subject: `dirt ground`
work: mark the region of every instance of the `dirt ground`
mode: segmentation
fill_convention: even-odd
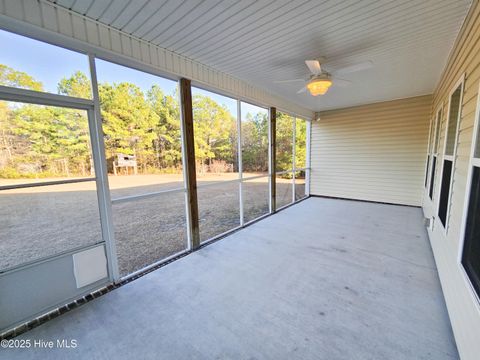
[[[94,181],[79,183],[0,191],[0,270],[87,245],[102,241],[97,198]],[[185,205],[185,192],[175,192],[126,202],[114,203],[112,207],[115,238],[121,275],[125,275],[187,248]],[[198,175],[198,191],[201,241],[207,240],[214,236],[240,225],[239,202],[239,183],[222,183],[237,178],[237,174],[230,173],[215,175]],[[182,174],[162,175],[110,176],[109,181],[112,199],[170,189],[183,188]],[[269,194],[268,177],[243,182],[244,220],[248,222],[268,212],[268,198]],[[292,193],[291,180],[277,179],[277,203],[279,207],[291,203]],[[296,198],[304,195],[304,186],[298,181]],[[13,180],[0,180],[0,185],[13,184]],[[214,186],[201,187],[203,184],[214,184]]]

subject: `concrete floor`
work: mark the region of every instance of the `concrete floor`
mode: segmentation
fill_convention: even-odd
[[[424,227],[421,210],[416,208],[327,199],[311,198],[135,281],[16,338],[38,340],[74,339],[78,343],[75,349],[36,350],[0,350],[0,359],[291,359],[458,359],[457,353],[432,255]]]

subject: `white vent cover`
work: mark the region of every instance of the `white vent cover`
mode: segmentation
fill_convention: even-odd
[[[104,247],[105,246],[101,245],[78,253],[73,254],[73,265],[77,288],[83,287],[105,278],[108,276],[107,269],[107,264]]]

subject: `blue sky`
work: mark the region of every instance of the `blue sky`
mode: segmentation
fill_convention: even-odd
[[[57,84],[62,78],[67,77],[78,71],[89,74],[88,57],[84,54],[78,53],[12,33],[0,30],[0,41],[2,45],[0,53],[0,63],[11,67],[16,70],[25,72],[42,82],[46,92],[57,93]],[[135,84],[146,91],[154,84],[159,86],[168,94],[173,94],[178,82],[98,59],[96,63],[98,81],[112,83],[117,82],[130,82]],[[235,118],[237,114],[237,103],[235,99],[224,96],[197,88],[192,88],[193,94],[201,94],[209,96],[218,103],[226,106]],[[242,119],[246,113],[266,112],[266,110],[247,103],[242,103]]]
[[[109,62],[100,59],[96,59],[96,69],[98,82],[102,83],[105,82],[112,83],[129,82],[134,84],[141,88],[145,93],[154,85],[159,86],[166,94],[173,94],[177,86],[177,82],[154,75]]]
[[[0,30],[0,44],[2,44],[0,54],[0,63],[11,67],[17,70],[25,72],[32,76],[37,80],[42,82],[46,91],[56,93],[59,80],[74,73],[79,70],[87,74],[89,73],[87,56],[58,47],[21,36]]]

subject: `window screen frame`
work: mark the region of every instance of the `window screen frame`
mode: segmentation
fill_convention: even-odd
[[[444,115],[446,117],[445,124],[445,130],[443,142],[443,153],[441,159],[441,167],[439,179],[435,193],[436,192],[438,194],[435,218],[439,221],[445,235],[448,233],[449,225],[449,218],[450,214],[453,183],[455,171],[458,140],[459,131],[462,114],[463,101],[465,78],[465,74],[464,72],[454,85],[449,93],[447,110]],[[450,120],[450,113],[453,93],[460,87],[459,110],[457,116],[457,122],[455,132],[453,151],[452,155],[446,155],[448,136],[448,131]],[[439,217],[442,182],[443,182],[444,168],[445,160],[452,161],[451,170],[446,208],[445,224],[442,224]],[[441,157],[437,157],[437,167],[438,165],[438,159]],[[435,199],[435,194],[433,196]]]
[[[112,248],[108,251],[112,254],[112,262],[116,262],[112,266],[114,273],[114,281],[122,281],[133,278],[137,275],[156,267],[192,250],[191,234],[189,230],[191,221],[189,212],[187,207],[188,205],[186,170],[185,147],[183,124],[179,110],[180,141],[182,172],[182,185],[171,189],[160,190],[123,196],[118,196],[111,193],[110,184],[107,180],[102,184],[108,194],[107,202],[109,214],[108,224],[104,226],[109,228],[111,239],[108,245]],[[135,202],[144,200],[148,198],[155,197],[161,198],[167,194],[184,193],[184,202],[186,237],[186,247],[180,251],[154,261],[146,265],[126,274],[122,274],[119,267],[118,244],[118,239],[114,222],[114,206],[121,203]],[[133,71],[176,83],[176,87],[178,92],[178,104],[181,109],[180,99],[179,80],[169,76],[165,76],[149,69],[129,62],[117,59],[112,60],[108,57],[89,54],[90,63],[92,78],[92,90],[93,92],[96,116],[100,121],[99,135],[102,139],[103,162],[107,160],[104,137],[104,131],[101,112],[102,108],[99,95],[99,85],[103,82],[98,80],[98,71],[97,67],[98,61],[106,62],[112,65],[126,68],[129,71]],[[108,181],[108,169],[105,168],[107,179]],[[116,79],[121,80],[121,75]]]
[[[292,121],[291,128],[292,126],[291,151],[291,158],[292,162],[290,168],[286,170],[277,170],[277,163],[273,165],[272,171],[275,177],[279,175],[292,174],[291,184],[290,185],[292,193],[291,200],[289,203],[278,207],[278,196],[277,195],[276,201],[277,208],[276,206],[275,212],[288,207],[296,202],[295,197],[295,172],[296,168],[295,166],[295,162],[296,132],[296,123],[297,115],[289,111],[285,111],[277,108],[277,122],[278,120],[278,114],[282,113],[289,117]],[[278,127],[276,127],[276,131],[278,131]],[[274,149],[277,151],[278,147]],[[278,195],[278,191],[275,192]],[[277,134],[274,135],[277,137]],[[278,144],[278,142],[275,143]]]
[[[97,194],[99,198],[100,212],[103,240],[105,247],[109,280],[114,283],[121,280],[118,268],[112,218],[112,201],[108,183],[108,175],[105,155],[98,90],[97,72],[95,64],[96,59],[127,67],[178,82],[181,76],[165,69],[161,69],[154,65],[147,64],[132,58],[120,58],[111,52],[85,44],[72,42],[72,40],[33,28],[24,28],[20,29],[14,24],[6,23],[2,30],[56,46],[87,56],[92,90],[92,97],[87,99],[10,87],[0,86],[0,91],[8,95],[4,100],[62,107],[81,108],[89,108],[89,121],[93,122],[90,136],[95,136],[95,141],[92,141],[94,162],[96,169]],[[306,197],[309,197],[310,179],[310,171],[311,123],[314,119],[307,116],[297,114],[270,101],[266,100],[248,98],[237,91],[231,91],[199,81],[192,80],[191,85],[202,89],[268,109],[269,115],[269,127],[271,123],[271,115],[270,110],[274,107],[278,111],[288,114],[294,118],[300,118],[307,121],[307,149],[305,189]],[[275,164],[271,164],[272,157],[271,149],[269,145],[269,178],[275,177]],[[292,178],[292,201],[290,205],[305,199],[295,200],[295,182]],[[271,195],[269,201],[270,210],[268,215],[281,209],[272,209]],[[182,138],[182,160],[184,155],[184,142]],[[188,228],[191,229],[190,220],[187,215]],[[171,260],[167,258],[159,262],[163,263]],[[294,167],[286,172],[295,172]],[[182,128],[182,137],[185,132]],[[269,131],[269,143],[271,142]],[[25,267],[20,265],[19,269]],[[232,229],[229,233],[237,229]],[[42,262],[50,259],[46,258]]]
[[[237,137],[238,153],[239,183],[239,193],[240,215],[240,227],[243,227],[267,216],[272,213],[271,194],[271,167],[272,165],[270,160],[271,158],[271,120],[269,108],[258,104],[235,97],[237,101]],[[266,111],[268,124],[267,131],[267,138],[268,142],[267,151],[268,168],[267,173],[253,176],[244,176],[243,163],[243,141],[244,139],[242,131],[243,112],[242,111],[242,103],[253,106]],[[245,191],[244,183],[257,179],[262,179],[267,177],[268,181],[268,212],[253,219],[246,221],[245,217],[245,201],[244,197]]]
[[[462,215],[460,237],[459,248],[457,258],[457,263],[473,299],[474,299],[478,310],[480,310],[480,292],[477,292],[463,263],[463,258],[466,244],[465,239],[467,228],[468,212],[469,208],[472,184],[474,169],[475,167],[480,168],[480,156],[475,158],[475,150],[477,145],[480,141],[480,136],[478,136],[480,117],[480,85],[479,83],[476,105],[474,123],[469,160],[463,210]]]
[[[106,248],[107,258],[109,255],[107,247],[109,234],[105,231],[103,223],[106,217],[105,202],[103,196],[103,174],[102,151],[98,135],[98,129],[99,123],[95,113],[94,100],[86,99],[24,89],[4,86],[0,86],[0,100],[25,104],[29,104],[62,108],[86,111],[88,125],[90,146],[90,154],[95,170],[95,174],[81,179],[54,180],[46,182],[39,182],[23,183],[19,185],[10,185],[2,186],[0,190],[5,190],[17,188],[30,188],[40,186],[50,186],[86,182],[94,182],[96,189],[97,205],[99,209],[99,219],[101,231],[101,238],[96,243],[84,245],[80,245],[21,263],[8,268],[0,269],[0,274],[7,274],[13,272],[38,264],[49,261],[61,256],[75,253],[79,251],[89,249],[103,244]],[[110,266],[108,269],[108,276],[110,280],[113,274]]]

